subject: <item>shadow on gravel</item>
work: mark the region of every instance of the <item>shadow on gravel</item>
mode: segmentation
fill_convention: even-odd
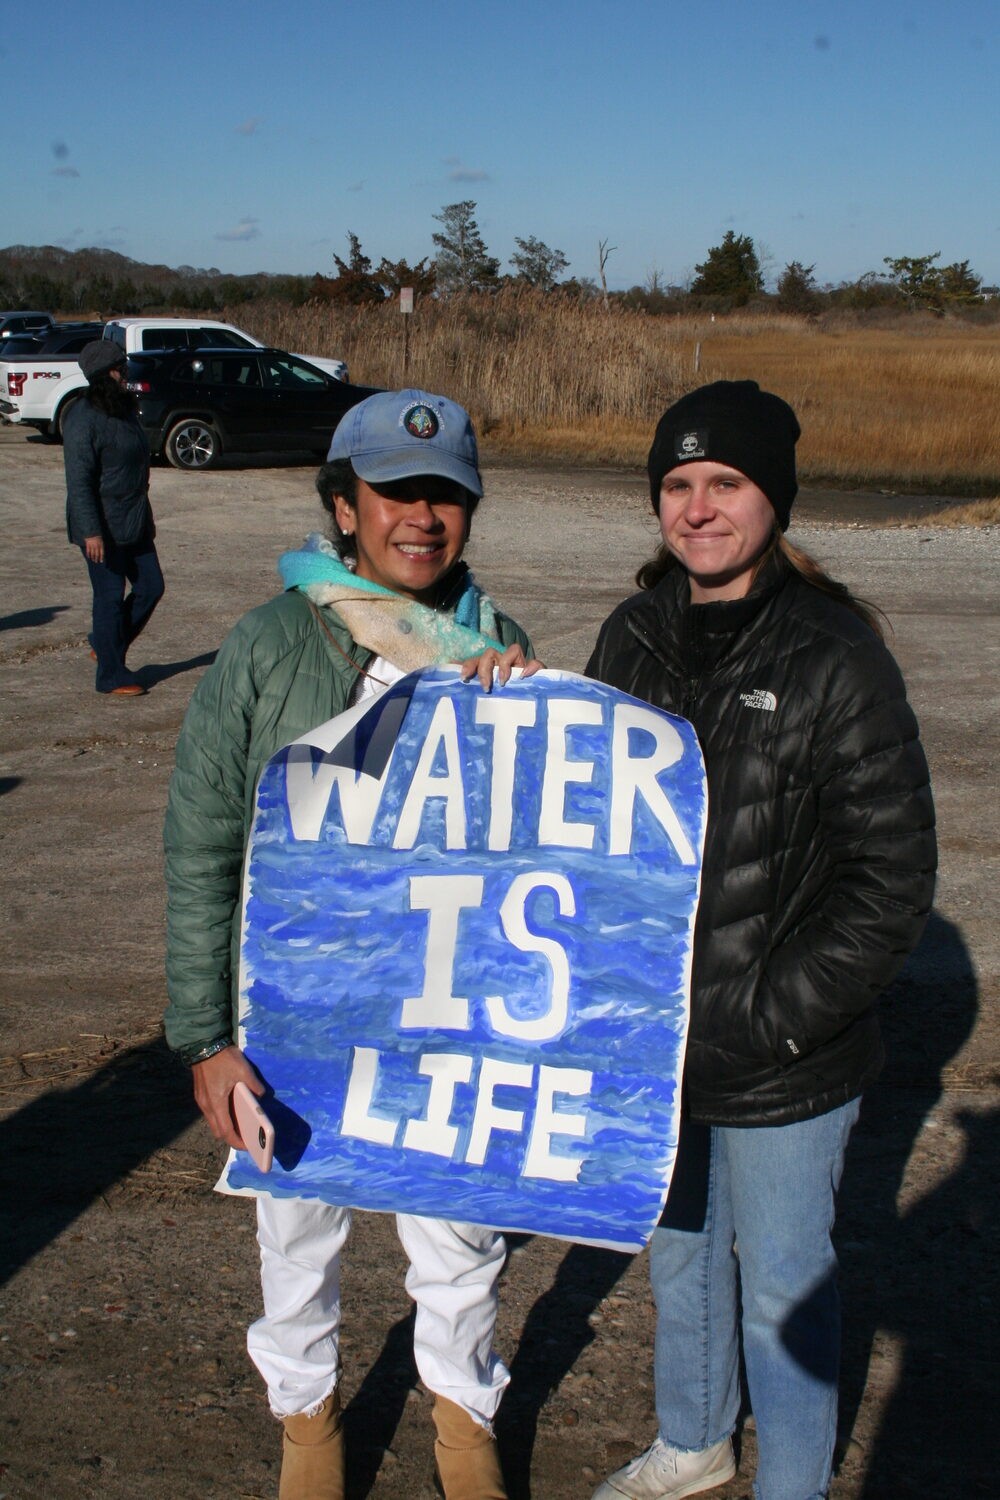
[[[942,1075],[972,1032],[978,1010],[978,987],[971,959],[959,928],[934,913],[920,946],[881,1004],[888,1062],[882,1079],[867,1095],[848,1152],[837,1233],[845,1307],[845,1341],[841,1429],[849,1437],[862,1400],[886,1399],[858,1500],[994,1495],[1000,1454],[995,1410],[998,1265],[995,1249],[1000,1231],[1000,1110],[956,1115],[965,1137],[960,1165],[921,1200],[900,1212],[896,1205],[913,1147],[946,1088],[963,1088],[963,1081]],[[897,1353],[896,1369],[886,1368],[878,1336],[888,1336]],[[920,1149],[933,1153],[936,1136],[925,1137]],[[953,1156],[949,1143],[942,1137],[941,1156]]]
[[[74,1087],[54,1089],[24,1106],[0,1125],[0,1285],[62,1233],[95,1199],[186,1129],[196,1116],[189,1071],[175,1059],[161,1038],[123,1052]]]
[[[22,784],[23,778],[14,776],[8,777],[0,777],[0,796],[4,795],[14,790]]]
[[[562,1259],[553,1286],[538,1299],[526,1320],[515,1358],[511,1364],[511,1382],[499,1410],[496,1426],[500,1455],[510,1500],[531,1500],[530,1467],[540,1411],[595,1336],[588,1319],[629,1267],[632,1256],[574,1244]],[[362,1500],[371,1493],[404,1411],[409,1391],[419,1385],[413,1353],[414,1312],[393,1325],[378,1357],[345,1411],[349,1500]],[[530,1242],[531,1235],[507,1235],[511,1251]]]
[[[634,1258],[630,1254],[573,1244],[561,1261],[553,1285],[536,1301],[525,1322],[516,1354],[511,1363],[511,1382],[498,1413],[496,1431],[510,1500],[531,1500],[530,1469],[539,1416],[544,1405],[596,1336],[588,1319],[623,1276]],[[527,1242],[528,1236],[508,1236],[512,1249]]]
[[[402,1418],[409,1391],[418,1387],[418,1374],[413,1355],[413,1340],[415,1308],[390,1329],[378,1357],[367,1373],[359,1389],[346,1408],[344,1414],[349,1500],[364,1500],[374,1487],[387,1449],[391,1448],[393,1438]],[[428,1433],[427,1442],[430,1447],[432,1434]]]
[[[157,664],[147,664],[137,669],[135,673],[136,678],[146,690],[172,677],[200,667],[211,666],[214,662],[218,652],[213,650],[180,662]]]
[[[0,631],[15,629],[35,627],[51,623],[59,614],[68,610],[70,606],[65,605],[41,607],[22,611],[6,616],[0,617]]]

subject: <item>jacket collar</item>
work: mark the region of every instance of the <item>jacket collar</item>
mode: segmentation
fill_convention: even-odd
[[[749,593],[742,598],[695,604],[691,603],[688,574],[680,567],[672,568],[631,615],[639,635],[653,636],[662,652],[670,657],[674,665],[694,675],[741,656],[791,603],[787,588],[795,573],[780,555],[774,555],[762,566]]]

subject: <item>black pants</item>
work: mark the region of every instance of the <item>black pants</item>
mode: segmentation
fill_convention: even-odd
[[[153,540],[145,540],[130,546],[123,546],[106,539],[104,562],[95,563],[85,556],[93,590],[93,607],[91,644],[97,656],[96,691],[105,693],[138,680],[125,664],[126,652],[148,622],[164,591],[165,586]],[[126,584],[132,586],[126,597]]]

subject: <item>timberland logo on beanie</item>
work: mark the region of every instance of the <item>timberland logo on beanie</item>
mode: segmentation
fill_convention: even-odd
[[[681,397],[659,420],[648,458],[650,497],[654,510],[659,512],[661,487],[665,476],[676,466],[704,459],[736,470],[751,480],[764,493],[773,508],[777,525],[786,530],[797,489],[795,445],[801,431],[793,410],[781,397],[761,390],[754,380],[712,382]]]
[[[708,450],[709,435],[707,430],[696,430],[675,434],[675,457],[680,462],[704,458]]]

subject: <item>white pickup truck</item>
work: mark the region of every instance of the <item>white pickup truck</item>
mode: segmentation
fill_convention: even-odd
[[[0,413],[7,421],[28,426],[61,440],[66,413],[87,385],[76,358],[64,352],[54,356],[37,353],[8,360],[0,346]],[[210,320],[130,317],[110,320],[104,327],[103,337],[119,344],[127,354],[183,347],[266,347],[261,341],[233,325]],[[348,380],[347,365],[341,360],[298,355],[338,380]]]

